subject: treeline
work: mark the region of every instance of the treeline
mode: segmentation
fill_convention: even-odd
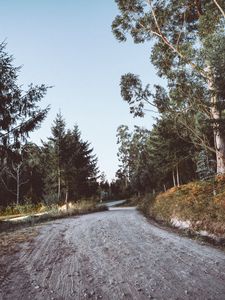
[[[210,179],[216,172],[216,166],[215,155],[194,145],[191,141],[191,137],[186,128],[174,123],[172,119],[167,116],[162,116],[156,123],[151,131],[137,126],[133,131],[129,130],[128,126],[124,125],[119,126],[117,130],[118,145],[119,145],[118,157],[120,162],[119,169],[116,176],[120,179],[121,184],[126,192],[131,195],[135,193],[141,195],[148,193],[154,193],[166,190],[171,187],[180,185],[196,179]],[[212,134],[209,129],[208,135]]]
[[[156,85],[152,88],[148,85],[144,86],[138,75],[128,73],[122,76],[120,85],[122,98],[129,104],[131,113],[136,117],[143,117],[149,110],[157,113],[156,123],[151,131],[137,128],[132,132],[125,126],[120,126],[118,130],[119,156],[121,163],[118,176],[124,181],[124,185],[137,192],[160,190],[165,190],[169,187],[182,184],[197,178],[206,179],[216,174],[225,174],[225,37],[225,1],[143,1],[139,0],[129,1],[116,0],[120,14],[113,20],[112,29],[115,36],[120,42],[125,42],[130,35],[136,44],[151,41],[151,62],[157,70],[157,74],[166,80],[167,87]]]
[[[1,190],[0,194],[1,204],[4,206],[15,203],[17,204],[30,203],[36,204],[42,202],[49,204],[64,203],[70,200],[75,201],[83,197],[88,198],[97,194],[98,187],[97,178],[98,169],[97,168],[97,160],[89,143],[85,142],[81,139],[81,134],[77,126],[74,126],[73,130],[66,130],[64,121],[61,115],[58,114],[52,127],[52,133],[47,142],[43,142],[41,146],[31,143],[26,143],[20,146],[18,160],[8,158],[1,161]]]

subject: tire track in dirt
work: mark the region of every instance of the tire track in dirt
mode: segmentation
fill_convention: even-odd
[[[129,299],[202,299],[206,300],[217,299],[221,300],[225,299],[225,253],[214,248],[206,246],[149,224],[144,217],[134,209],[117,209],[111,210],[111,211],[58,220],[39,227],[40,234],[31,242],[23,244],[20,251],[10,256],[3,256],[0,260],[8,261],[7,277],[3,277],[0,287],[0,299],[4,300],[31,299],[55,299],[59,300],[63,299],[104,299],[108,300]]]

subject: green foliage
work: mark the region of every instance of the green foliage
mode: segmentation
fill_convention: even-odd
[[[27,91],[23,91],[21,87],[17,83],[18,73],[21,69],[13,66],[13,58],[9,54],[5,52],[5,45],[3,42],[0,46],[0,149],[1,159],[8,158],[8,156],[18,160],[20,159],[20,151],[21,147],[25,142],[30,133],[39,127],[42,121],[46,118],[49,108],[41,109],[37,104],[44,96],[47,91],[47,87],[44,85],[37,86],[30,84]]]
[[[64,121],[61,115],[58,114],[52,128],[52,137],[50,137],[48,142],[43,144],[42,152],[42,161],[44,177],[44,199],[49,203],[56,203],[64,202],[67,196],[71,200],[75,201],[82,197],[89,197],[96,194],[98,186],[96,179],[97,179],[97,160],[89,143],[81,139],[81,134],[76,124],[73,130],[66,130]]]
[[[137,116],[142,117],[144,116],[143,107],[144,109],[144,104],[146,101],[147,103],[150,96],[149,87],[148,85],[143,89],[141,81],[138,76],[137,76],[133,74],[129,73],[122,76],[120,85],[121,87],[121,94],[123,99],[128,102],[128,103],[130,107],[130,113],[132,113],[135,117]]]
[[[4,51],[6,46],[3,42],[0,46],[0,198],[2,206],[13,202],[20,203],[23,201],[28,189],[27,185],[32,167],[29,163],[29,158],[26,162],[26,152],[29,148],[28,144],[29,133],[39,128],[42,121],[46,118],[49,108],[42,109],[37,105],[45,95],[48,88],[44,85],[37,86],[30,84],[25,92],[17,82],[18,80],[18,74],[21,68],[15,67],[13,65],[13,57]]]
[[[129,103],[131,113],[135,116],[143,117],[149,106],[155,106],[161,115],[162,121],[168,117],[172,119],[174,124],[178,124],[179,129],[185,130],[185,135],[189,138],[184,138],[185,142],[191,143],[189,152],[193,154],[193,145],[197,153],[205,149],[217,157],[217,172],[225,172],[225,167],[223,161],[225,161],[224,130],[225,126],[224,101],[225,97],[224,90],[225,83],[224,78],[225,25],[225,20],[222,12],[225,8],[225,1],[218,1],[217,6],[214,0],[206,1],[168,1],[116,0],[119,10],[119,14],[112,23],[112,31],[116,38],[121,42],[126,40],[130,35],[135,43],[140,43],[152,41],[151,56],[151,62],[156,67],[158,75],[167,79],[168,84],[167,88],[156,85],[151,91],[149,84],[144,88],[139,76],[129,73],[122,76],[120,85],[122,98]],[[164,160],[167,165],[173,165],[175,161],[180,164],[180,159],[174,159],[177,153],[168,148],[166,155],[168,162]],[[171,128],[171,136],[175,134]]]
[[[158,120],[151,131],[136,126],[133,132],[129,132],[128,126],[120,126],[118,129],[118,141],[120,145],[118,155],[121,162],[120,168],[117,173],[118,178],[128,180],[124,181],[124,187],[129,186],[132,191],[139,194],[151,192],[154,190],[159,190],[159,191],[177,184],[184,183],[194,179],[196,176],[195,172],[196,168],[194,159],[196,150],[184,126],[182,126],[174,121],[172,116],[168,115]],[[179,170],[179,182],[174,182],[173,174]]]

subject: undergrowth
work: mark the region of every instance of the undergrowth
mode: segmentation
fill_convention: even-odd
[[[225,176],[217,176],[214,180],[208,181],[199,181],[193,182],[177,187],[172,188],[163,193],[159,194],[154,198],[147,196],[140,202],[139,208],[146,214],[159,221],[170,223],[173,218],[175,218],[184,221],[190,220],[193,229],[197,231],[204,230],[210,233],[218,235],[225,235]]]
[[[15,220],[17,219],[7,219],[13,216],[4,217],[0,219],[0,231],[12,230],[18,228],[35,225],[35,224],[56,219],[64,218],[70,216],[74,216],[101,211],[107,210],[107,207],[103,205],[99,207],[96,202],[92,201],[83,200],[73,203],[69,202],[67,206],[65,205],[60,206],[56,205],[52,205],[51,207],[47,207],[43,205],[35,211],[34,209],[29,211],[26,215],[27,217],[23,219]],[[23,216],[27,210],[24,209],[22,214],[19,214],[19,216]]]

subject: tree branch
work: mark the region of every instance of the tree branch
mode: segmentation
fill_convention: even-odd
[[[9,189],[7,185],[1,175],[1,181],[3,184],[6,190],[14,195],[16,195],[16,193]]]
[[[218,8],[222,14],[225,19],[225,12],[224,11],[217,1],[218,0],[213,0],[215,4]]]
[[[158,22],[157,19],[155,12],[152,5],[152,1],[150,0],[146,0],[147,4],[150,6],[152,15],[154,20],[154,22],[158,31],[159,32],[152,31],[151,29],[151,33],[161,38],[165,44],[181,58],[184,60],[191,66],[193,70],[195,70],[203,76],[203,78],[207,79],[208,78],[208,74],[203,70],[200,70],[200,69],[196,64],[191,61],[176,48],[167,38],[162,32]]]

